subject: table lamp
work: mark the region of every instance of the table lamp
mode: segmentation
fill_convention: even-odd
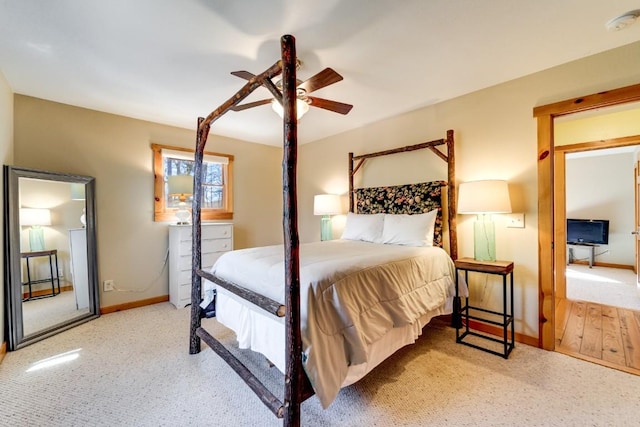
[[[323,194],[323,195],[314,195],[314,215],[322,215],[321,226],[321,241],[332,240],[332,234],[331,215],[336,215],[342,213],[341,199],[339,195]]]
[[[190,223],[191,213],[187,208],[186,199],[193,195],[193,181],[194,179],[192,175],[172,175],[168,177],[168,196],[177,196],[179,201],[178,205],[178,209],[176,212],[176,216],[178,219],[177,225],[186,225]]]
[[[481,261],[496,261],[495,240],[495,226],[491,215],[497,213],[511,213],[511,206],[507,182],[500,180],[484,180],[463,183],[459,185],[458,206],[458,214],[476,214],[477,218],[474,224],[474,259]]]
[[[49,209],[35,208],[20,208],[20,226],[29,226],[29,250],[32,252],[42,251],[45,249],[44,234],[42,227],[51,225],[51,217]]]

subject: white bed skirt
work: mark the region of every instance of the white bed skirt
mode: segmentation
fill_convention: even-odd
[[[285,342],[284,319],[269,314],[260,308],[219,287],[217,289],[216,316],[219,322],[235,332],[237,337],[239,348],[252,350],[261,353],[284,374],[285,368]],[[368,362],[349,367],[347,376],[342,385],[344,387],[354,383],[363,377],[388,357],[404,346],[414,343],[421,334],[423,328],[433,317],[444,314],[452,314],[452,298],[448,298],[444,305],[422,316],[417,322],[401,327],[391,329],[377,341],[371,344],[368,349]]]

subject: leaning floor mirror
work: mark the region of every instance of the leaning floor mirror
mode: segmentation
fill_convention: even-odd
[[[90,320],[99,316],[99,301],[96,244],[95,193],[95,180],[91,177],[50,172],[5,165],[4,174],[5,309],[8,345],[8,350],[15,350]]]

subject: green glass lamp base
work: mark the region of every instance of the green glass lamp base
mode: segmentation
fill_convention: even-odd
[[[332,230],[331,217],[328,215],[324,215],[321,220],[321,241],[323,241],[332,240]]]
[[[495,229],[494,222],[484,216],[480,219],[480,215],[474,225],[474,259],[480,261],[496,261],[495,238]]]
[[[44,237],[44,230],[39,226],[32,226],[29,230],[29,247],[31,252],[36,252],[45,250]]]

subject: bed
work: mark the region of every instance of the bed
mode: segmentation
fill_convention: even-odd
[[[301,401],[316,393],[324,407],[328,406],[341,387],[355,382],[399,348],[414,341],[420,335],[422,328],[432,317],[454,311],[454,270],[452,260],[457,258],[457,243],[455,222],[455,186],[446,183],[455,183],[453,131],[447,131],[447,138],[386,151],[356,156],[349,154],[349,213],[344,238],[336,241],[299,245],[297,229],[296,176],[297,141],[297,124],[295,116],[295,40],[291,35],[281,38],[282,59],[263,73],[252,78],[240,91],[205,118],[198,118],[194,175],[193,222],[193,258],[190,353],[199,353],[202,340],[230,365],[273,413],[284,419],[284,426],[299,426]],[[283,81],[282,101],[284,108],[283,193],[284,245],[233,251],[220,258],[211,272],[200,270],[200,210],[202,155],[211,123],[243,99],[256,88],[282,71]],[[368,158],[428,148],[447,163],[447,180],[401,186],[355,189],[353,177]],[[280,402],[238,359],[202,327],[199,308],[203,278],[216,284],[218,294],[216,311],[219,321],[236,332],[240,346],[261,352],[285,374],[284,402]],[[449,254],[443,248],[442,188],[446,188],[447,202]],[[429,232],[421,234],[422,244],[406,244],[407,230],[423,229],[426,223]],[[394,233],[385,235],[385,224],[395,224]]]

